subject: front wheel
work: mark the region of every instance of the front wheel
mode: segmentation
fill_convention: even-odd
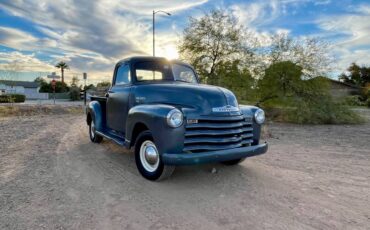
[[[150,180],[157,181],[165,179],[172,175],[173,172],[176,167],[172,166],[164,165],[162,161],[158,150],[155,144],[152,136],[149,131],[144,131],[139,135],[135,145],[135,159],[138,170],[144,178]]]
[[[96,134],[95,124],[94,120],[92,120],[89,125],[89,132],[90,140],[95,143],[99,143],[102,142],[103,138],[104,137],[97,135],[99,134]]]

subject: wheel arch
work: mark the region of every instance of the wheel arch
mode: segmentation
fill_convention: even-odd
[[[137,136],[138,138],[139,134],[147,130],[149,130],[149,128],[142,122],[137,122],[134,126],[134,127],[132,131],[130,143],[129,148],[130,148],[136,144]]]

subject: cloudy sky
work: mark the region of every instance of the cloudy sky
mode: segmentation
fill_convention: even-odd
[[[275,33],[279,31],[287,32],[292,36],[311,36],[320,37],[332,43],[332,51],[336,59],[334,67],[336,73],[340,73],[352,62],[365,65],[370,65],[370,2],[366,0],[343,0],[339,1],[329,0],[223,0],[131,0],[0,0],[0,69],[8,62],[17,61],[21,64],[22,68],[17,80],[30,80],[38,76],[44,76],[46,72],[57,71],[53,66],[60,60],[66,61],[72,67],[67,73],[67,83],[73,75],[81,76],[81,72],[88,72],[90,82],[95,82],[103,80],[110,80],[114,64],[119,60],[134,55],[152,55],[152,10],[162,10],[170,12],[173,16],[157,15],[156,55],[171,58],[177,58],[176,43],[179,39],[186,24],[189,16],[198,17],[213,8],[220,8],[225,9],[239,18],[239,22],[258,34],[262,35]]]

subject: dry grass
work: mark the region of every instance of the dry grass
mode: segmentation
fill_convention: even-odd
[[[79,106],[45,105],[12,105],[14,106],[8,105],[0,105],[0,117],[21,116],[26,116],[47,115],[72,114],[83,114],[84,112],[84,108],[83,106]]]

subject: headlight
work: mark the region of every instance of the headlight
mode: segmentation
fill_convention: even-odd
[[[259,109],[255,112],[254,116],[256,123],[260,124],[264,123],[265,119],[265,114],[263,110]]]
[[[174,109],[170,111],[167,116],[167,122],[170,127],[176,128],[182,125],[183,121],[183,115],[181,111],[177,109]]]

